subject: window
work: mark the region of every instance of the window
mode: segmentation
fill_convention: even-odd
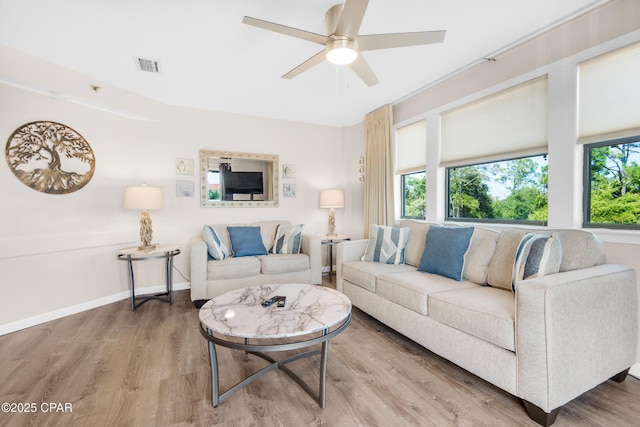
[[[640,142],[640,70],[640,43],[636,43],[591,59],[579,64],[579,78],[578,83],[579,109],[578,144],[584,144],[584,227],[633,228],[640,229]]]
[[[548,203],[547,194],[547,162],[545,154],[488,163],[447,168],[447,185],[448,201],[447,218],[454,220],[475,220],[514,221],[545,225],[547,220]]]
[[[401,209],[402,218],[423,219],[425,218],[426,208],[426,200],[425,196],[426,188],[426,175],[424,171],[401,175],[402,204]]]
[[[547,76],[541,76],[444,112],[441,117],[441,153],[440,166],[446,167],[447,189],[446,215],[448,219],[461,220],[513,221],[536,224],[546,224],[547,218],[547,124],[547,103],[548,81]]]
[[[636,136],[619,140],[593,144],[585,146],[585,189],[585,217],[584,226],[616,228],[640,228],[640,136]]]
[[[400,177],[401,211],[402,218],[425,219],[426,209],[426,120],[420,120],[396,130],[396,141],[395,174]]]

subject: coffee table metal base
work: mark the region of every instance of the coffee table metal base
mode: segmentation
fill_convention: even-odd
[[[242,388],[258,379],[267,373],[276,369],[280,369],[298,384],[302,388],[323,408],[325,407],[326,374],[328,353],[328,344],[330,339],[344,330],[351,321],[351,312],[344,322],[337,328],[332,331],[325,329],[320,336],[308,340],[281,344],[273,344],[265,345],[249,343],[249,339],[245,339],[245,343],[232,342],[213,336],[211,330],[200,329],[201,334],[208,340],[208,344],[211,372],[212,406],[216,407],[234,393]],[[217,357],[215,344],[232,349],[241,350],[261,358],[270,364],[246,378],[220,394]],[[295,373],[289,369],[286,365],[295,361],[320,354],[319,388],[317,393]],[[277,361],[264,352],[279,352],[309,347],[320,343],[322,348],[294,355],[285,359]]]

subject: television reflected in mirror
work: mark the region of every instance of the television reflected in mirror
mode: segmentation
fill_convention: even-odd
[[[201,188],[201,207],[265,207],[278,206],[278,155],[265,154],[200,150]]]

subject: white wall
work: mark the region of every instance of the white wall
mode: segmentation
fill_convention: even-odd
[[[345,209],[340,209],[342,216],[341,221],[337,218],[336,223],[336,227],[338,231],[349,235],[354,239],[361,239],[364,235],[363,223],[364,213],[364,182],[359,180],[358,166],[360,166],[359,159],[364,159],[365,153],[365,130],[364,121],[351,127],[347,127],[342,130],[344,176],[345,202]],[[366,180],[366,170],[365,175]]]
[[[307,233],[326,233],[328,212],[318,207],[319,190],[325,188],[345,186],[345,168],[342,150],[343,129],[163,105],[104,84],[97,95],[88,89],[92,79],[0,46],[0,76],[69,94],[74,97],[145,116],[152,120],[136,120],[9,85],[0,83],[0,135],[7,139],[16,128],[31,121],[48,120],[60,122],[82,134],[94,150],[96,161],[95,173],[88,185],[76,192],[65,195],[44,194],[27,187],[15,178],[6,164],[0,167],[0,294],[0,334],[64,314],[127,297],[129,288],[125,263],[116,259],[117,248],[137,245],[140,213],[122,209],[124,186],[146,184],[163,186],[164,209],[151,212],[155,242],[179,243],[183,253],[176,258],[176,267],[189,279],[189,238],[200,234],[204,223],[248,222],[267,219],[288,219],[295,223],[304,223]],[[281,164],[289,163],[297,166],[297,183],[297,198],[280,198],[279,207],[263,208],[199,208],[198,149],[222,150],[276,154]],[[162,265],[155,262],[138,263],[137,287],[154,286],[163,284]],[[175,179],[192,179],[195,187],[195,197],[175,197]],[[176,176],[175,158],[193,158],[196,170],[194,176]],[[175,284],[188,282],[176,273]],[[280,166],[280,193],[282,189],[282,172]],[[338,227],[345,226],[339,215]],[[347,201],[353,197],[347,188]]]

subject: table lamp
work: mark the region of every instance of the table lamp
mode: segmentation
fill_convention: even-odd
[[[320,208],[330,208],[329,217],[329,235],[335,235],[335,215],[334,208],[344,208],[344,194],[342,190],[338,189],[328,189],[326,190],[322,190],[320,194]]]
[[[148,210],[163,208],[163,193],[161,187],[157,187],[142,185],[144,186],[132,186],[126,187],[125,192],[124,208],[127,209],[141,210],[140,225],[140,237],[142,245],[137,248],[140,250],[153,250],[158,245],[151,244],[153,232],[152,231],[152,222]]]

